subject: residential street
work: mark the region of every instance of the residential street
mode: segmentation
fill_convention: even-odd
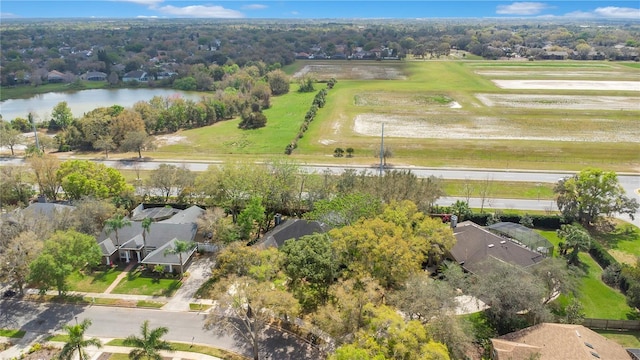
[[[251,355],[250,349],[243,339],[204,329],[206,313],[180,312],[98,306],[85,306],[50,304],[42,304],[11,299],[0,301],[0,328],[25,330],[31,338],[41,340],[48,334],[59,332],[64,324],[82,320],[86,318],[91,319],[92,325],[88,329],[86,335],[91,337],[108,338],[122,338],[132,334],[138,334],[142,321],[149,320],[151,328],[166,325],[170,330],[165,339],[173,341],[190,342],[222,348],[246,355]],[[318,359],[318,352],[306,343],[291,335],[275,330],[267,330],[262,350],[267,359]],[[4,359],[11,359],[10,351],[4,351],[0,356]]]

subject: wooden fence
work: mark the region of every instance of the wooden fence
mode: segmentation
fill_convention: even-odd
[[[601,319],[585,318],[582,324],[584,326],[591,329],[616,330],[640,330],[640,320],[621,320]]]

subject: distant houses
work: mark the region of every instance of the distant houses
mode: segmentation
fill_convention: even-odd
[[[135,70],[137,71],[133,71],[126,73],[122,79],[123,82],[130,82],[134,81],[141,82],[145,82],[149,81],[147,72],[140,70]]]

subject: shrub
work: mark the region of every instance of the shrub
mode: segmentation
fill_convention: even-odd
[[[591,247],[589,253],[600,266],[604,269],[608,267],[613,264],[617,264],[619,267],[619,263],[608,253],[606,249],[603,248],[601,244],[596,241],[591,241]]]
[[[621,269],[619,264],[611,264],[603,270],[601,277],[604,283],[612,287],[618,288],[620,285]]]

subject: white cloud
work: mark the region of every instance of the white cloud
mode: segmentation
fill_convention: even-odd
[[[17,15],[12,13],[4,12],[0,12],[0,18],[6,19],[13,18],[18,18],[21,17]]]
[[[157,16],[152,16],[142,15],[138,15],[137,18],[143,19],[147,19],[147,18],[151,19],[155,19],[159,17]]]
[[[607,18],[621,18],[640,19],[640,8],[628,8],[608,6],[610,7],[605,7],[597,8],[593,11],[597,16]]]
[[[259,10],[266,9],[268,6],[261,4],[248,4],[250,5],[246,5],[242,6],[242,9],[251,10]]]
[[[225,8],[221,6],[209,5],[196,5],[181,7],[177,7],[170,5],[155,8],[156,10],[166,14],[181,17],[208,18],[243,18],[244,14],[238,11]]]
[[[496,9],[496,14],[509,15],[537,15],[545,9],[549,8],[548,4],[537,2],[515,2],[508,5],[498,5]]]
[[[297,11],[291,11],[291,14],[293,15],[297,15],[300,13]]]

